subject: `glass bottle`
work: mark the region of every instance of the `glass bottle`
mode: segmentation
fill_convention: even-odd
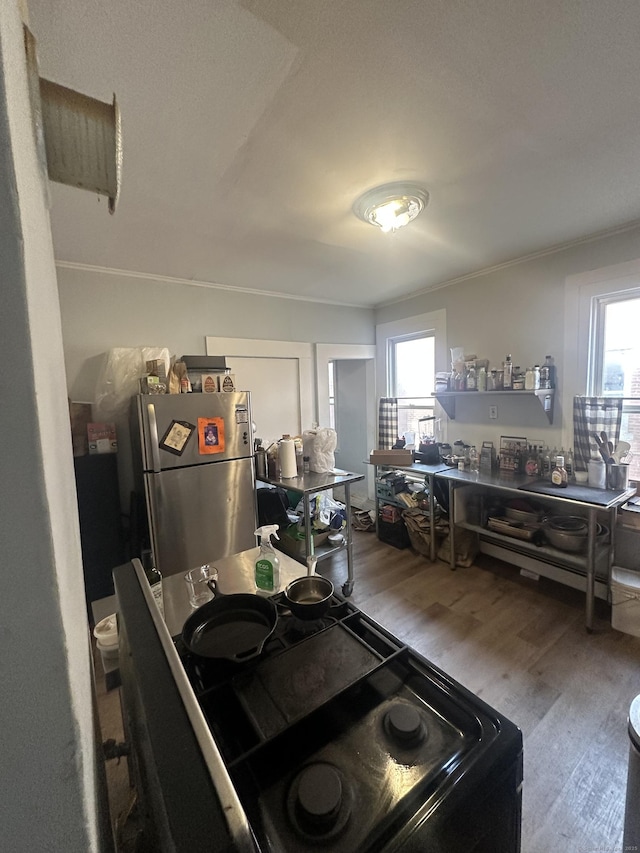
[[[553,469],[551,476],[551,481],[554,486],[563,487],[567,487],[568,483],[568,477],[566,469],[564,466],[564,457],[558,453],[556,460],[556,464]]]
[[[487,374],[486,369],[484,366],[479,369],[478,376],[478,391],[487,391]]]
[[[525,387],[524,385],[525,390],[530,391],[534,390],[534,371],[532,367],[527,367],[525,375]]]
[[[553,362],[553,358],[549,355],[545,355],[544,360],[544,365],[543,365],[547,372],[549,384],[545,387],[550,388],[556,388],[556,370],[555,366]]]
[[[153,563],[149,563],[143,568],[151,589],[151,592],[161,614],[164,619],[164,609],[162,583],[162,576],[160,572]]]
[[[575,482],[575,468],[574,455],[572,449],[570,448],[567,453],[565,457],[565,465],[569,482]]]
[[[475,446],[471,446],[469,453],[470,473],[479,473],[479,459],[477,450]]]
[[[476,368],[472,365],[469,369],[467,374],[466,385],[466,390],[473,391],[477,390]]]
[[[521,370],[520,366],[514,366],[512,374],[512,390],[524,390],[525,386],[525,371]]]
[[[512,383],[513,369],[512,356],[508,354],[503,364],[503,390],[512,390]]]
[[[540,365],[536,364],[533,369],[533,390],[538,390],[540,387]]]
[[[547,445],[543,452],[542,461],[543,459],[542,475],[544,479],[549,479],[551,472],[551,453]]]

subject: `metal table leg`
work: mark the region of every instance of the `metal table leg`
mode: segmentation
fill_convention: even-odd
[[[448,484],[449,504],[449,527],[450,549],[450,566],[451,570],[455,570],[456,566],[455,545],[455,534],[454,511],[454,492],[455,488],[453,480],[449,480]]]
[[[303,494],[303,506],[305,530],[305,554],[306,558],[314,555],[314,545],[311,524],[310,511],[309,494],[305,492]],[[304,561],[308,566],[308,560]]]
[[[595,585],[595,554],[596,540],[597,518],[597,510],[594,506],[589,508],[588,523],[587,556],[586,595],[586,616],[585,620],[587,632],[592,632],[593,628]]]
[[[352,537],[351,514],[350,483],[348,482],[344,485],[345,491],[346,513],[346,521],[347,561],[347,581],[343,584],[342,591],[344,596],[348,597],[352,594],[354,583],[353,560]]]
[[[429,492],[429,511],[430,533],[430,558],[431,562],[434,562],[436,557],[436,546],[435,523],[435,501],[433,488],[435,478],[434,474],[427,475]]]

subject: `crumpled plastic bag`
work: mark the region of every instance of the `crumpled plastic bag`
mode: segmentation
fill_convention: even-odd
[[[134,348],[115,348],[108,351],[97,383],[94,404],[94,418],[100,422],[122,423],[127,421],[131,398],[139,392],[139,379],[147,374],[146,365],[147,360],[164,359],[168,375],[170,366],[170,354],[168,348],[148,347],[136,347]]]
[[[303,434],[303,455],[309,457],[309,465],[310,471],[318,473],[329,473],[333,471],[335,467],[335,451],[337,444],[337,435],[336,431],[330,428],[317,428],[319,429],[305,431]]]
[[[334,501],[328,489],[309,496],[310,521],[314,530],[321,531],[330,528],[335,531],[341,530],[346,523],[346,510],[344,504]],[[295,510],[300,517],[300,525],[304,528],[304,500],[301,498]]]

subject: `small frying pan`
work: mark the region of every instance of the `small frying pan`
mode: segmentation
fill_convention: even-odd
[[[260,655],[266,642],[275,629],[277,622],[277,610],[275,604],[269,599],[250,593],[243,593],[224,595],[217,593],[217,597],[203,605],[190,615],[183,626],[182,639],[187,648],[195,655],[209,659],[223,659],[239,663],[250,660]],[[216,595],[215,581],[209,584]]]

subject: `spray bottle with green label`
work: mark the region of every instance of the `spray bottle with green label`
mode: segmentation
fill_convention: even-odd
[[[274,592],[278,590],[280,585],[280,573],[279,560],[271,541],[271,534],[278,538],[277,532],[279,524],[263,525],[255,531],[255,535],[260,537],[260,551],[255,566],[255,584],[258,589],[269,592]]]

